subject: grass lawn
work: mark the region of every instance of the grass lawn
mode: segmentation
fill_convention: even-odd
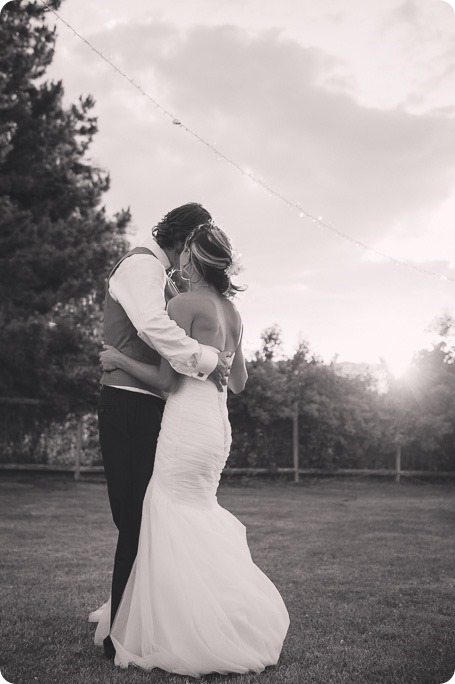
[[[253,559],[278,586],[290,613],[291,624],[279,664],[258,675],[206,676],[200,682],[287,684],[441,684],[448,681],[455,671],[455,488],[453,484],[379,482],[365,479],[345,480],[305,480],[301,484],[254,482],[247,485],[222,483],[218,500],[246,525]],[[87,614],[108,598],[115,537],[104,484],[43,477],[10,476],[0,478],[0,523],[2,534],[1,636],[0,671],[7,681],[16,684],[154,684],[161,682],[172,684],[198,681],[153,670],[148,673],[130,667],[127,671],[113,666],[93,644],[94,623],[87,623]]]

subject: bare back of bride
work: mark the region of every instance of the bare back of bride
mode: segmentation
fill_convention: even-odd
[[[217,492],[220,476],[229,454],[231,437],[227,406],[227,388],[220,392],[214,384],[178,374],[163,360],[159,369],[134,361],[111,348],[102,355],[105,367],[123,367],[137,377],[169,392],[158,442],[154,470],[144,500],[138,552],[110,633],[116,651],[115,664],[125,668],[131,663],[147,670],[157,667],[169,672],[196,677],[213,672],[232,673],[260,672],[266,667],[277,663],[289,625],[289,616],[281,596],[273,583],[253,562],[247,543],[245,526],[218,503]],[[194,338],[215,350],[233,352],[228,385],[233,392],[242,391],[247,377],[241,344],[242,324],[237,310],[228,297],[234,291],[225,267],[231,258],[229,241],[221,230],[211,225],[198,227],[187,241],[181,257],[181,269],[190,279],[191,291],[177,296],[168,303],[169,315]],[[107,601],[90,619],[98,621],[94,642],[101,645],[109,630],[110,605]]]

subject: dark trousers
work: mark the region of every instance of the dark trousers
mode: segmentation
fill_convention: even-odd
[[[142,513],[142,505],[146,490],[153,471],[156,447],[165,401],[154,396],[106,386],[102,386],[99,398],[98,411],[98,423],[101,450],[113,520],[118,530],[118,537],[112,577],[111,608],[111,626],[116,613],[137,553]]]

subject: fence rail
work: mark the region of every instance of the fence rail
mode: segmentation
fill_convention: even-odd
[[[299,468],[298,476],[366,476],[393,477],[398,482],[397,476],[430,478],[455,479],[455,471],[404,470],[386,469],[345,469]],[[74,473],[74,479],[79,481],[81,473],[90,474],[104,474],[104,467],[83,465],[20,463],[0,463],[0,471],[35,472]],[[296,481],[294,468],[280,468],[228,467],[222,471],[222,475],[272,475],[293,474]]]
[[[379,461],[372,467],[374,461],[369,463],[345,463],[346,467],[327,466],[323,467],[311,467],[311,462],[302,463],[301,444],[299,432],[299,412],[296,404],[292,419],[292,439],[289,444],[283,445],[286,451],[290,446],[289,468],[282,460],[280,466],[276,464],[261,467],[234,462],[233,467],[226,467],[223,472],[224,476],[249,475],[275,476],[280,475],[292,476],[295,482],[306,476],[324,476],[393,477],[398,484],[403,477],[438,478],[455,478],[455,470],[444,470],[430,469],[434,465],[430,462],[415,463],[415,459],[406,458],[403,464],[401,445],[397,442],[394,454],[384,462]],[[64,438],[55,440],[53,434],[41,444],[38,459],[22,449],[19,443],[16,449],[6,449],[0,467],[0,471],[18,472],[73,473],[76,481],[80,479],[82,474],[104,474],[104,469],[100,457],[96,429],[96,440],[94,437],[92,420],[95,416],[87,415],[75,417],[72,422],[64,426]],[[22,405],[33,411],[40,410],[47,402],[37,399],[0,397],[0,404],[13,406]],[[60,455],[64,450],[66,463],[61,461]],[[16,423],[15,413],[10,422]]]

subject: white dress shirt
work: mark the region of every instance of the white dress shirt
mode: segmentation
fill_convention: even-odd
[[[218,364],[218,355],[212,349],[200,344],[192,338],[170,318],[166,311],[166,304],[164,292],[167,277],[166,270],[171,265],[165,253],[151,235],[140,245],[152,251],[156,257],[146,254],[135,254],[130,256],[121,263],[109,280],[109,293],[122,307],[143,341],[165,358],[178,373],[205,380]]]

